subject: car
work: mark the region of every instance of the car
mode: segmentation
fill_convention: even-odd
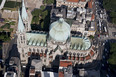
[[[104,46],[105,44],[106,43],[101,44]]]
[[[0,61],[0,62],[4,62],[1,58]]]
[[[106,53],[107,51],[107,49],[105,48]]]
[[[110,68],[108,68],[108,71],[110,71]]]
[[[107,73],[106,77],[110,77]]]
[[[101,65],[104,67],[104,64]]]
[[[108,60],[107,63],[108,65]]]
[[[103,56],[103,59],[105,59],[105,56]]]

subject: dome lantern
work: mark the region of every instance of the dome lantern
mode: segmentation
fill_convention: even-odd
[[[52,39],[58,42],[65,42],[68,38],[69,36],[70,38],[70,25],[69,24],[65,22],[63,18],[58,19],[60,20],[54,22],[50,25],[50,29],[49,34]]]

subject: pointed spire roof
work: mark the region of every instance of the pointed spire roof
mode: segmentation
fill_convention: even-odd
[[[23,32],[25,30],[23,22],[20,15],[20,11],[19,10],[19,15],[18,26],[18,30],[19,32]]]
[[[21,15],[23,20],[27,20],[28,16],[26,10],[25,3],[24,5],[24,0],[22,0],[22,11]]]

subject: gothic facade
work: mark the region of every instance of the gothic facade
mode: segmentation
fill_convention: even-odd
[[[93,46],[91,42],[86,36],[82,36],[74,35],[72,37],[71,32],[70,25],[61,18],[57,21],[53,22],[50,26],[49,32],[37,31],[32,31],[30,25],[28,18],[28,13],[27,15],[26,9],[23,1],[22,3],[22,8],[20,12],[19,10],[18,30],[17,28],[17,47],[20,54],[21,64],[24,65],[28,63],[28,58],[32,57],[33,58],[40,59],[42,60],[42,64],[46,66],[50,66],[54,64],[54,65],[58,65],[59,60],[70,61],[74,64],[72,65],[75,66],[77,64],[85,64],[91,62],[96,59],[98,54],[95,50],[95,46]]]

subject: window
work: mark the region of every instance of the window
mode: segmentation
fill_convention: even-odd
[[[31,48],[29,48],[30,53],[31,52]]]

